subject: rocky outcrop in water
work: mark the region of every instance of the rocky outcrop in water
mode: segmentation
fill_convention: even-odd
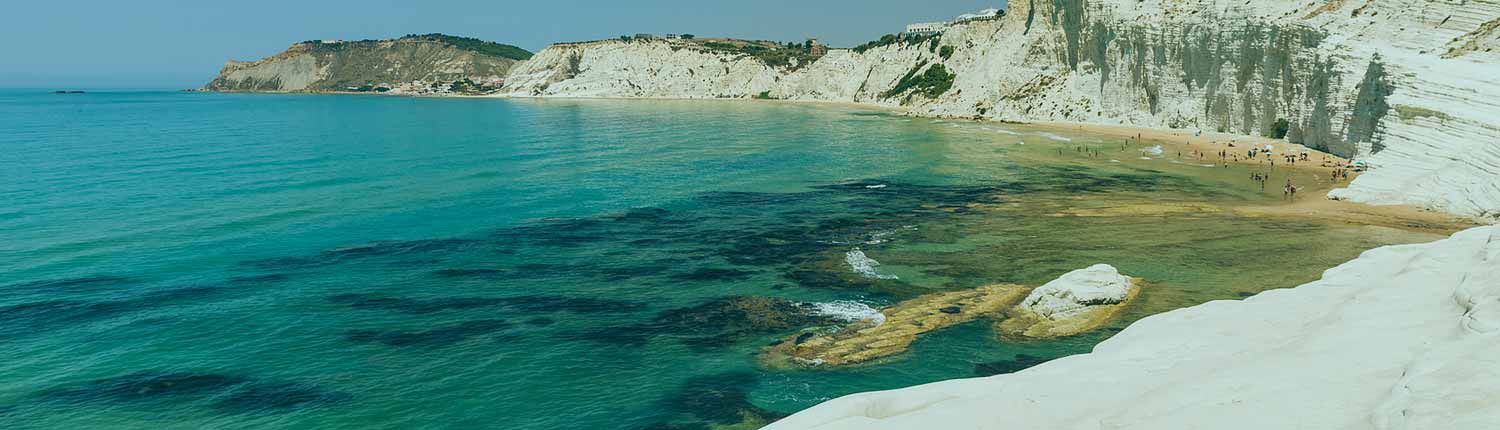
[[[1055,280],[1034,289],[1018,285],[1000,284],[971,289],[926,294],[880,310],[879,317],[860,320],[833,332],[806,331],[769,346],[760,356],[762,365],[775,368],[854,365],[904,353],[917,338],[928,333],[983,318],[998,319],[997,332],[1009,336],[1034,338],[1072,336],[1095,329],[1113,318],[1138,295],[1140,288],[1129,277],[1122,275],[1112,266],[1101,264],[1070,272]]]
[[[862,363],[903,353],[921,335],[978,319],[996,316],[1004,309],[1013,305],[1026,293],[1027,289],[1018,285],[1000,284],[965,290],[928,294],[881,310],[882,318],[858,321],[834,332],[823,334],[807,332],[788,338],[766,349],[760,359],[763,365],[780,368],[787,367],[839,366]]]
[[[997,325],[997,331],[1006,335],[1039,338],[1046,337],[1069,336],[1095,329],[1115,316],[1139,293],[1139,286],[1130,278],[1119,273],[1114,267],[1104,264],[1100,264],[1070,272],[1035,289]]]
[[[249,62],[228,61],[216,78],[203,88],[209,91],[315,92],[322,91],[370,91],[381,85],[393,86],[414,81],[446,83],[466,79],[477,82],[502,79],[518,61],[530,58],[531,53],[513,46],[439,34],[430,34],[375,41],[311,41],[294,44],[284,52],[271,57]]]
[[[882,44],[858,50],[834,50],[812,64],[774,67],[751,56],[719,53],[675,41],[610,41],[553,45],[511,72],[503,91],[515,96],[723,98],[765,98],[851,102],[904,107],[917,114],[1027,121],[1070,121],[1227,132],[1279,138],[1367,161],[1377,168],[1334,196],[1367,202],[1416,204],[1478,218],[1500,219],[1500,108],[1500,83],[1492,73],[1500,59],[1500,3],[1415,0],[1230,1],[1226,0],[1013,0],[1005,17],[955,25],[939,38]]]

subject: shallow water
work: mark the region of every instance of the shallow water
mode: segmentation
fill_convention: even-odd
[[[5,428],[657,428],[758,423],[845,394],[1019,369],[1052,358],[1086,351],[1136,318],[1175,308],[1299,284],[1373,246],[1431,239],[1423,234],[1302,219],[1247,218],[1228,210],[1235,205],[1277,204],[1280,199],[1251,187],[1244,167],[1213,167],[1094,137],[1013,126],[913,119],[840,107],[704,101],[551,101],[123,92],[64,95],[0,92],[0,232],[0,424]],[[854,301],[877,307],[927,292],[1000,283],[1038,284],[1093,263],[1108,263],[1151,283],[1125,318],[1093,333],[1060,340],[997,342],[987,321],[929,334],[906,355],[856,368],[774,372],[756,367],[756,351],[810,321],[761,322],[718,305],[731,296],[766,296],[806,302]]]

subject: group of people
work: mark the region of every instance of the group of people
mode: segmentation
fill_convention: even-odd
[[[1293,184],[1289,177],[1283,188],[1283,200],[1295,200],[1295,197],[1298,190],[1297,186]],[[1264,191],[1267,183],[1270,179],[1270,175],[1266,173],[1256,172],[1252,172],[1250,176],[1251,180],[1260,184],[1261,190]]]
[[[1345,179],[1349,178],[1349,169],[1341,167],[1332,170],[1331,175],[1332,181],[1336,183],[1340,182]]]
[[[1254,160],[1265,154],[1266,158],[1274,170],[1276,159],[1273,151],[1268,148],[1253,147],[1245,151],[1246,160]],[[1331,173],[1331,178],[1335,183],[1349,178],[1352,169],[1348,166],[1336,165],[1329,166],[1330,158],[1325,154],[1323,166],[1328,167],[1334,167]],[[1300,161],[1309,161],[1310,157],[1307,152],[1295,154],[1290,153],[1280,154],[1281,162],[1288,164],[1295,164]],[[1227,149],[1219,150],[1218,155],[1224,166],[1228,167],[1229,161],[1240,161],[1239,153]],[[1266,190],[1266,185],[1271,179],[1270,173],[1251,172],[1250,179],[1259,184],[1262,191]],[[1289,178],[1283,188],[1283,199],[1288,200],[1295,200],[1298,188]],[[1099,151],[1085,146],[1076,146],[1075,151],[1087,154],[1090,158],[1103,156]],[[1188,155],[1195,156],[1201,160],[1207,155],[1203,151],[1191,150]],[[1128,138],[1122,144],[1121,151],[1126,150],[1132,139]],[[1177,157],[1182,159],[1182,151],[1177,151]],[[1133,139],[1138,142],[1142,137],[1138,135]],[[1231,142],[1228,147],[1235,147]]]

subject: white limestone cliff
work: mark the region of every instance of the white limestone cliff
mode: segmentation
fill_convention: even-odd
[[[1500,218],[1500,96],[1500,2],[1489,0],[1451,2],[1428,0],[1012,0],[1004,18],[954,25],[934,44],[892,44],[863,51],[833,50],[814,63],[776,69],[752,57],[694,48],[690,43],[663,41],[609,41],[553,45],[510,72],[504,92],[511,96],[560,97],[768,98],[862,103],[903,107],[916,115],[974,117],[1004,120],[1082,122],[1215,131],[1264,136],[1286,135],[1288,140],[1364,160],[1376,168],[1332,196],[1376,204],[1413,204],[1494,222]],[[950,89],[933,98],[911,91],[888,94],[903,77],[940,64],[956,75]],[[942,57],[939,47],[953,47],[952,57]]]
[[[891,391],[856,394],[829,401],[767,426],[767,430],[968,429],[1380,429],[1482,429],[1500,424],[1500,365],[1500,226],[1473,228],[1438,242],[1378,248],[1326,272],[1321,280],[1292,289],[1269,291],[1242,301],[1218,301],[1144,318],[1085,354],[1055,360],[1013,374],[941,382]]]

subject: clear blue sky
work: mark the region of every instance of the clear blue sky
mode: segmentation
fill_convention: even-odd
[[[642,32],[673,33],[791,41],[814,36],[833,46],[851,46],[901,29],[907,22],[948,19],[960,13],[1004,5],[1004,0],[636,0],[632,1],[556,0],[519,1],[443,0],[364,1],[272,0],[240,2],[169,0],[16,1],[7,3],[0,21],[0,87],[79,87],[187,88],[199,86],[213,77],[226,59],[248,60],[273,55],[294,42],[312,39],[382,39],[414,33],[439,32],[513,44],[536,52],[551,42],[601,39]]]

